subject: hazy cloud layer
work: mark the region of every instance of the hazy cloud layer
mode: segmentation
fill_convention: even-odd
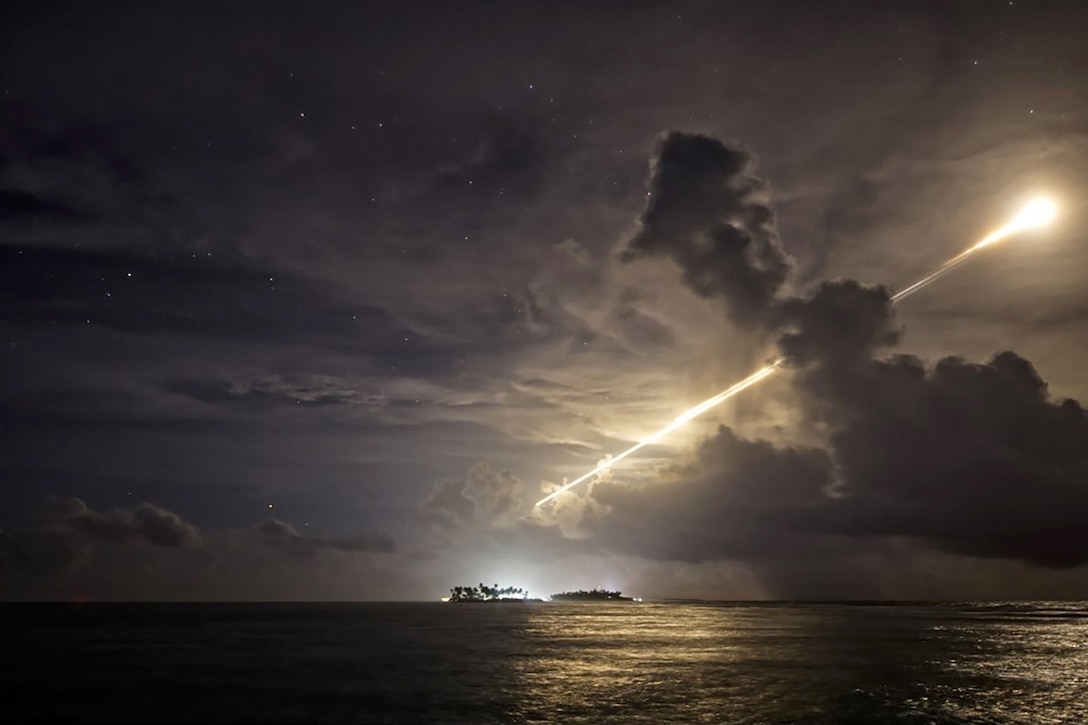
[[[323,550],[334,550],[346,552],[391,553],[396,549],[392,539],[386,536],[328,538],[302,535],[291,525],[275,519],[270,519],[254,527],[254,532],[259,539],[293,556],[311,557]]]

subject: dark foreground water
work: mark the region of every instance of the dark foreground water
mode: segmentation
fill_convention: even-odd
[[[454,605],[421,604],[193,605],[0,605],[0,722],[67,721],[89,722],[630,723],[773,723],[1088,722],[1088,604],[1077,603],[965,605],[703,604],[602,604]]]

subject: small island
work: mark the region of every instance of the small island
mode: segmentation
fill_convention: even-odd
[[[513,603],[544,602],[538,598],[530,598],[526,590],[516,587],[499,587],[497,583],[491,587],[482,583],[477,586],[456,586],[450,589],[450,595],[442,598],[442,602],[463,603]],[[550,596],[549,600],[553,602],[641,602],[643,598],[623,596],[621,592],[601,589],[559,592]]]
[[[639,598],[623,597],[620,591],[612,591],[601,589],[594,589],[589,591],[583,590],[556,593],[551,596],[551,601],[640,601]]]
[[[528,594],[524,589],[513,587],[500,588],[497,584],[493,586],[488,586],[481,583],[477,586],[456,586],[450,589],[450,597],[444,597],[443,601],[459,603],[476,602],[538,602],[543,600],[537,599],[529,599]]]

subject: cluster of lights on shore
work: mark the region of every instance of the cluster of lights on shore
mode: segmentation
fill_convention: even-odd
[[[688,422],[769,377],[782,367],[786,360],[779,358],[732,386],[682,413],[667,425],[621,453],[611,456],[583,475],[563,485],[535,503],[537,507],[555,499],[568,490],[600,474],[641,449],[654,443]],[[897,302],[915,293],[941,278],[968,259],[975,253],[1017,233],[1046,226],[1057,216],[1057,208],[1054,202],[1045,198],[1037,198],[1026,205],[1007,223],[989,234],[964,251],[948,260],[928,275],[905,288],[891,297],[892,303]]]

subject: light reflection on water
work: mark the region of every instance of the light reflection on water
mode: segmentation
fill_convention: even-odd
[[[710,606],[647,605],[557,606],[536,609],[525,625],[536,654],[513,665],[526,693],[520,718],[529,722],[591,723],[606,720],[633,722],[1088,722],[1088,609],[1081,605],[1050,607],[901,606],[817,605]]]
[[[0,721],[177,722],[567,723],[954,723],[1088,722],[1088,604],[975,605],[693,604],[566,604],[461,605],[435,604],[243,605],[95,605],[81,608],[4,606],[0,632]]]

